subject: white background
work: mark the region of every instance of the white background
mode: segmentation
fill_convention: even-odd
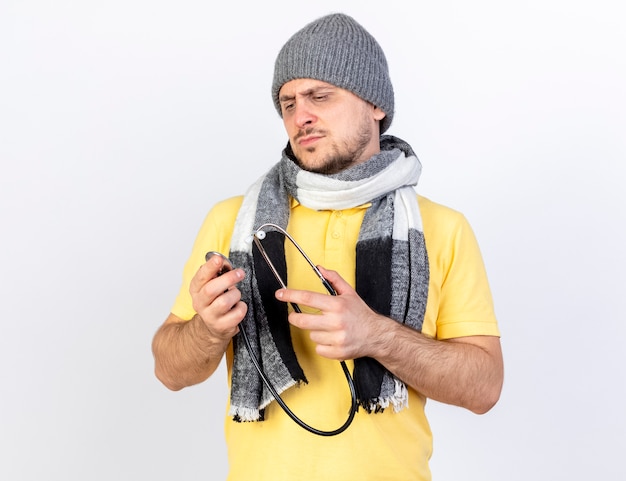
[[[274,57],[285,40],[308,21],[335,10],[349,13],[375,35],[387,53],[396,94],[397,115],[389,132],[410,142],[423,163],[422,194],[466,213],[481,244],[500,320],[507,376],[500,403],[484,417],[431,401],[428,406],[436,448],[431,464],[435,480],[625,480],[625,287],[626,34],[619,1],[388,1],[246,2],[115,0],[105,2],[57,0],[1,0],[0,5],[0,480],[224,480],[226,465],[222,434],[226,387],[223,368],[206,383],[173,394],[154,379],[150,343],[154,332],[167,315],[179,285],[182,267],[203,217],[216,200],[239,193],[276,161],[287,139],[269,96]]]

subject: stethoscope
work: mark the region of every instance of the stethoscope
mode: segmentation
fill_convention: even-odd
[[[335,430],[327,431],[317,429],[307,424],[294,414],[281,397],[265,373],[253,351],[251,344],[244,329],[240,329],[246,348],[255,367],[265,385],[284,412],[297,424],[311,433],[322,436],[333,436],[341,433],[347,429],[352,422],[358,409],[358,403],[355,385],[344,360],[339,362],[349,386],[351,397],[351,405],[348,416],[344,424]],[[336,291],[323,276],[317,267],[291,235],[284,229],[276,224],[266,223],[257,228],[251,235],[249,240],[254,242],[271,271],[282,288],[287,287],[268,255],[261,242],[266,236],[265,228],[271,228],[281,233],[292,243],[316,274],[330,295],[337,296]],[[225,266],[219,274],[230,271],[233,267],[228,257],[213,251],[206,254],[206,261],[213,255],[218,255],[224,259]],[[297,314],[302,312],[299,306],[295,303],[289,303]]]

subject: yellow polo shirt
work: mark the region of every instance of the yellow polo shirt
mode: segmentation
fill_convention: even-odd
[[[425,397],[409,388],[409,407],[396,414],[391,407],[380,414],[368,414],[360,409],[350,427],[340,435],[327,438],[311,434],[295,424],[274,401],[266,408],[264,422],[236,423],[226,414],[225,435],[228,448],[229,481],[271,481],[430,480],[429,460],[432,452],[432,435],[424,411]],[[418,196],[430,266],[429,293],[422,333],[440,339],[477,335],[499,336],[492,299],[480,251],[471,227],[461,213]],[[306,423],[322,430],[335,430],[346,420],[350,404],[350,393],[339,362],[318,356],[308,334],[292,326],[292,337],[296,354],[309,382],[301,387],[290,389],[281,395],[292,411]],[[288,230],[316,264],[338,271],[345,280],[355,285],[355,247],[364,214],[369,204],[339,211],[313,211],[293,200]],[[204,260],[205,252],[213,250],[228,254],[233,225],[243,197],[235,197],[219,203],[210,211],[201,228],[183,272],[183,283],[171,312],[183,319],[191,319],[194,314],[188,289],[190,280]],[[326,292],[310,268],[287,241],[286,256],[289,276],[288,287]],[[232,349],[227,351],[228,384],[232,365]]]

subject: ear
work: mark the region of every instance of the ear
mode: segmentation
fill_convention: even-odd
[[[384,111],[383,111],[378,107],[374,106],[373,115],[373,117],[374,119],[379,121],[386,117],[386,115]]]

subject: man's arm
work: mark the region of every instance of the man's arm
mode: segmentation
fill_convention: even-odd
[[[216,276],[223,264],[222,258],[214,257],[202,266],[191,281],[189,288],[194,308],[197,313],[190,321],[182,319],[171,313],[153,337],[152,349],[155,360],[155,375],[169,389],[176,390],[205,381],[216,370],[232,337],[238,332],[238,325],[247,312],[247,305],[241,301],[241,293],[234,285],[243,279],[244,273],[242,269],[235,269],[221,276]]]
[[[383,318],[378,321],[380,327],[374,335],[377,341],[372,344],[371,355],[399,378],[424,395],[434,400],[467,408],[477,414],[487,413],[499,399],[503,381],[503,362],[499,337],[492,336],[474,336],[445,340],[433,340],[412,329],[387,318]]]
[[[152,349],[155,360],[155,376],[168,388],[175,391],[191,385],[197,384],[207,379],[218,367],[229,341],[213,338],[200,316],[196,315],[189,321],[185,321],[170,313],[167,319],[154,336],[152,344]]]
[[[321,268],[322,273],[338,292],[337,296],[287,289],[277,290],[277,299],[302,304],[319,310],[321,314],[290,314],[289,321],[296,326],[310,331],[311,340],[317,344],[316,351],[319,355],[333,359],[342,360],[369,357],[376,359],[392,373],[423,395],[438,401],[464,407],[476,413],[485,413],[496,403],[500,395],[503,379],[503,364],[499,338],[492,336],[473,336],[444,341],[431,339],[410,328],[372,311],[358,295],[354,289],[335,272]]]

